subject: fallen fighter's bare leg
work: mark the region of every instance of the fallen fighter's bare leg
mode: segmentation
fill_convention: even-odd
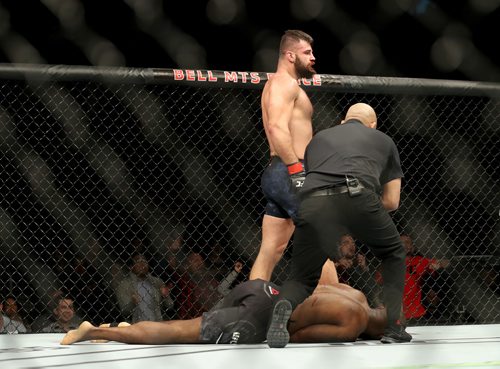
[[[100,328],[107,328],[112,326],[112,324],[110,323],[104,323],[99,325]],[[117,327],[122,327],[128,326],[132,325],[126,322],[121,322],[119,323],[118,323]],[[92,343],[105,343],[109,341],[107,340],[102,339],[98,340],[91,340]]]
[[[153,322],[145,321],[136,323],[129,326],[115,327],[96,327],[86,321],[81,324],[78,329],[69,331],[63,338],[61,342],[62,345],[69,345],[78,342],[90,340],[103,340],[134,344],[158,344],[181,343],[200,343],[199,339],[201,323],[201,317],[189,320],[178,320],[159,322]]]

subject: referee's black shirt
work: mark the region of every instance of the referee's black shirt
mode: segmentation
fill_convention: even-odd
[[[307,175],[301,192],[305,193],[316,190],[326,188],[345,183],[345,176],[357,178],[365,187],[373,190],[377,193],[381,193],[382,186],[391,180],[403,177],[398,150],[392,139],[385,134],[375,129],[367,127],[357,120],[351,119],[342,124],[324,130],[317,133],[306,148],[304,162]]]

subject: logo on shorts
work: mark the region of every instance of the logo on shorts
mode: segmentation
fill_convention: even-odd
[[[269,290],[271,295],[279,295],[279,291],[272,287],[273,286],[268,286]]]
[[[238,332],[233,332],[231,339],[229,342],[229,344],[237,344],[240,337],[240,333]]]

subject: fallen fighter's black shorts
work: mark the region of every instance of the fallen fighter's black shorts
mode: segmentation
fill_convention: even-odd
[[[275,284],[258,279],[244,282],[235,287],[224,299],[221,307],[215,310],[203,313],[202,318],[200,336],[200,341],[204,343],[233,344],[240,343],[238,344],[260,343],[265,340],[270,315],[275,301],[279,293],[278,288]]]
[[[297,195],[293,191],[291,182],[287,167],[279,157],[273,156],[269,165],[265,170],[261,178],[261,188],[263,193],[267,200],[265,211],[265,214],[280,218],[291,218],[295,222],[297,218],[299,202]]]

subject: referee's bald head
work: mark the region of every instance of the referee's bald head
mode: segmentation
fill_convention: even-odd
[[[343,123],[349,120],[354,119],[361,121],[364,125],[370,128],[377,128],[377,117],[375,112],[373,108],[369,105],[365,103],[356,103],[349,108],[346,114],[345,119],[341,122]]]

